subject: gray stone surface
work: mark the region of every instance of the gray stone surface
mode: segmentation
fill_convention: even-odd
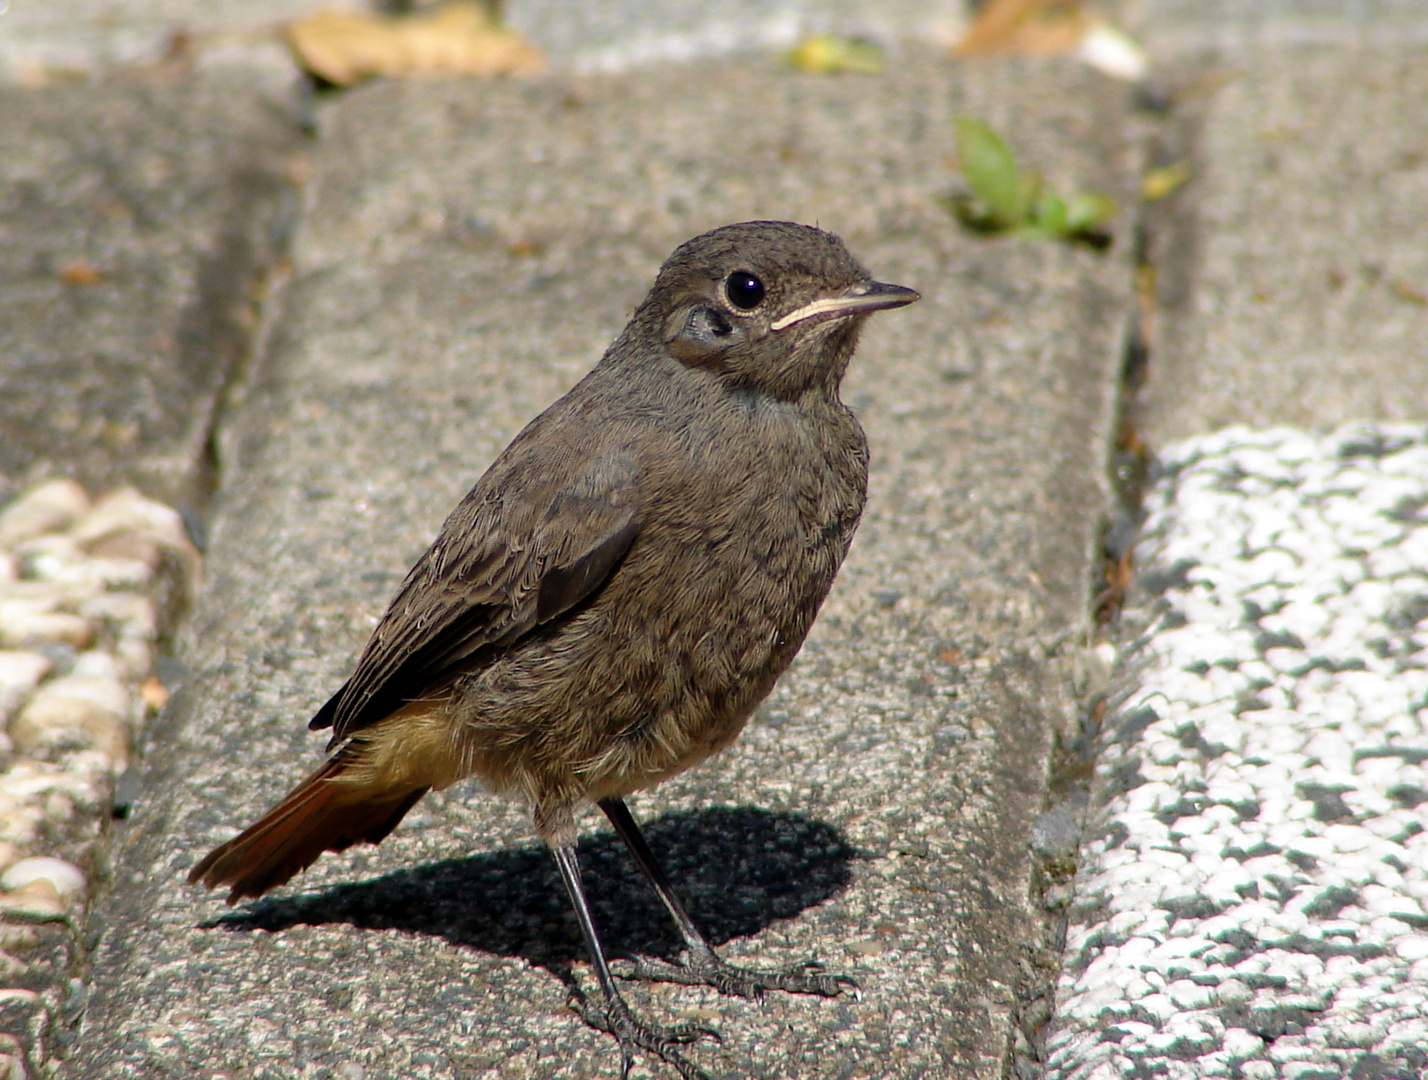
[[[256,321],[260,279],[279,249],[295,205],[288,175],[300,143],[288,88],[232,71],[198,76],[169,72],[99,86],[0,87],[0,310],[0,479],[0,492],[42,475],[73,475],[94,489],[130,482],[156,498],[190,504],[203,494],[206,444],[222,388],[247,351]]]
[[[1150,213],[1148,228],[1158,279],[1157,329],[1145,402],[1146,430],[1160,444],[1231,423],[1286,423],[1323,429],[1349,421],[1422,419],[1428,412],[1428,366],[1421,361],[1428,332],[1428,235],[1421,210],[1428,198],[1428,42],[1356,48],[1245,46],[1172,70],[1183,90],[1167,130],[1163,161],[1187,160],[1192,180]]]
[[[1350,50],[1368,45],[1401,44],[1411,40],[1428,41],[1428,8],[1418,0],[1123,0],[1119,6],[1126,23],[1157,59],[1190,53],[1231,52],[1248,46],[1284,48],[1315,44]]]
[[[276,39],[279,22],[295,15],[330,8],[363,8],[361,0],[246,0],[241,5],[215,0],[7,0],[0,4],[0,80],[30,82],[44,80],[47,71],[95,72],[122,66],[152,64],[170,52],[177,40],[189,47],[231,55],[261,53]]]
[[[716,223],[766,215],[816,221],[839,232],[879,276],[920,288],[924,301],[872,324],[845,389],[875,447],[871,505],[853,552],[804,653],[738,744],[720,760],[634,800],[695,912],[730,957],[771,965],[815,957],[863,982],[862,1001],[769,997],[761,1007],[682,988],[632,989],[632,1000],[656,1017],[713,1023],[725,1040],[694,1051],[714,1075],[775,1077],[1002,1076],[1017,996],[1051,977],[1026,854],[1055,732],[1075,724],[1073,672],[1092,580],[1130,274],[1123,258],[1045,244],[971,241],[933,200],[951,184],[952,116],[965,109],[994,123],[1059,182],[1125,195],[1137,162],[1121,135],[1122,89],[1071,64],[954,66],[917,52],[880,79],[817,79],[756,62],[515,83],[374,84],[337,100],[325,113],[307,214],[261,366],[222,438],[223,500],[214,522],[207,589],[183,638],[187,683],[149,740],[147,777],[98,915],[93,998],[72,1076],[559,1077],[615,1075],[616,1051],[567,1011],[566,966],[591,985],[559,884],[522,811],[463,786],[427,800],[382,847],[326,858],[283,893],[225,919],[221,903],[182,884],[193,859],[266,806],[319,759],[319,742],[301,724],[339,681],[399,577],[491,455],[598,357],[675,243]],[[585,842],[597,913],[614,947],[671,950],[676,943],[606,831]]]
[[[852,0],[715,0],[695,5],[673,0],[635,3],[630,0],[586,0],[578,5],[558,0],[506,0],[503,17],[538,44],[556,67],[564,69],[616,69],[657,61],[707,58],[736,52],[787,47],[804,33],[825,32],[864,36],[890,43],[905,38],[950,41],[966,21],[965,0],[887,0],[874,6]],[[171,48],[177,34],[202,53],[249,54],[266,51],[286,19],[323,9],[394,9],[401,5],[360,0],[254,0],[240,5],[214,0],[8,0],[0,5],[0,80],[34,80],[48,68],[88,71],[155,61]]]
[[[807,33],[818,32],[865,37],[888,43],[908,37],[928,41],[951,41],[965,24],[967,4],[962,0],[883,0],[875,5],[852,0],[707,0],[699,5],[675,2],[635,4],[627,0],[588,0],[576,6],[560,0],[510,0],[504,5],[507,21],[528,33],[559,66],[585,70],[620,69],[656,60],[691,60],[740,51],[786,48]]]

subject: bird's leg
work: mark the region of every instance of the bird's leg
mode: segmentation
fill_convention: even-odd
[[[622,1059],[620,1080],[626,1080],[632,1065],[634,1047],[647,1051],[675,1068],[684,1080],[709,1080],[707,1075],[681,1055],[674,1047],[713,1033],[705,1029],[689,1026],[662,1028],[643,1022],[634,1015],[620,993],[607,963],[585,894],[574,844],[564,844],[552,849],[563,880],[574,907],[586,946],[595,967],[597,978],[604,1000],[604,1009],[599,1009],[582,1000],[576,1005],[586,1023],[615,1037],[619,1045]]]
[[[641,871],[660,898],[676,924],[686,945],[683,962],[676,964],[649,957],[637,957],[622,964],[619,974],[622,978],[710,986],[725,994],[753,998],[770,989],[832,997],[849,990],[856,991],[856,983],[847,977],[824,974],[818,963],[808,963],[785,971],[762,971],[738,968],[721,960],[688,914],[645,840],[623,799],[609,798],[598,803],[630,851]]]

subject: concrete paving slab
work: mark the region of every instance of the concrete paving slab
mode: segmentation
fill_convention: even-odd
[[[919,287],[924,301],[871,327],[845,389],[875,446],[871,506],[851,557],[803,654],[741,741],[718,761],[635,800],[691,906],[729,956],[769,965],[815,957],[862,980],[863,1001],[768,998],[760,1007],[675,987],[631,991],[654,1016],[712,1022],[725,1040],[695,1053],[711,1073],[771,1077],[1002,1076],[1019,997],[1045,984],[1054,965],[1030,896],[1029,826],[1042,804],[1052,738],[1075,723],[1074,667],[1094,571],[1130,276],[1126,259],[1048,244],[972,241],[934,201],[951,184],[952,117],[965,109],[998,127],[1060,182],[1126,196],[1137,163],[1120,132],[1124,89],[1072,64],[958,66],[916,52],[882,78],[821,80],[755,62],[657,69],[635,76],[543,79],[520,83],[375,84],[339,99],[326,111],[307,216],[263,364],[220,442],[227,485],[213,531],[208,585],[182,643],[189,678],[147,747],[148,773],[99,915],[94,990],[73,1076],[575,1077],[615,1074],[615,1050],[568,1012],[566,979],[590,985],[571,916],[523,812],[463,787],[427,799],[382,847],[324,859],[290,890],[233,914],[182,884],[192,860],[268,804],[320,756],[302,722],[341,679],[397,580],[492,454],[599,356],[676,242],[721,222],[766,215],[818,222],[839,232],[877,274]],[[606,832],[584,842],[597,912],[615,948],[669,951],[675,943]]]
[[[1161,59],[1198,53],[1232,53],[1246,47],[1282,48],[1316,44],[1351,49],[1372,45],[1400,45],[1413,40],[1428,41],[1428,10],[1417,0],[1256,0],[1252,4],[1237,0],[1125,0],[1119,7],[1128,24],[1154,57]]]
[[[242,4],[225,3],[220,0],[8,0],[0,6],[0,81],[33,82],[44,78],[46,70],[96,73],[119,67],[157,63],[173,50],[176,43],[224,53],[247,53],[247,59],[271,64],[270,49],[280,22],[298,15],[331,8],[366,8],[359,0],[249,0]]]
[[[853,0],[714,0],[694,6],[676,1],[633,3],[628,0],[592,0],[576,5],[550,0],[509,0],[500,6],[506,21],[529,36],[559,69],[570,70],[613,70],[660,61],[705,59],[735,53],[788,47],[805,33],[826,32],[865,37],[891,44],[907,38],[949,42],[966,22],[966,0],[890,0],[873,6]],[[282,21],[323,9],[393,9],[400,6],[367,0],[257,0],[239,5],[207,0],[10,0],[0,7],[0,79],[33,78],[44,67],[89,71],[153,61],[165,55],[177,33],[202,49],[249,49],[273,40]]]
[[[188,76],[170,73],[147,80],[31,89],[0,87],[0,328],[0,490],[46,475],[73,475],[94,491],[126,482],[167,501],[192,505],[204,492],[207,441],[221,390],[247,352],[256,324],[258,285],[280,249],[296,205],[289,176],[300,142],[290,90],[238,73]]]
[[[580,71],[617,70],[661,60],[698,60],[736,52],[788,48],[805,34],[817,32],[869,38],[889,45],[907,39],[949,43],[966,23],[968,4],[961,0],[890,0],[874,5],[851,0],[715,0],[695,5],[673,2],[636,4],[626,0],[590,0],[575,7],[557,0],[510,0],[504,6],[505,19],[528,34],[561,67]]]
[[[1290,424],[1323,429],[1351,421],[1423,419],[1428,413],[1428,365],[1421,362],[1428,333],[1428,244],[1421,209],[1428,197],[1428,146],[1421,117],[1428,113],[1428,43],[1361,48],[1241,48],[1177,69],[1183,91],[1161,159],[1188,161],[1192,179],[1152,212],[1146,223],[1158,282],[1157,326],[1143,413],[1145,434],[1159,445],[1228,424]]]

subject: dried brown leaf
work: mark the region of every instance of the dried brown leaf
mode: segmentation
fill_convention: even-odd
[[[140,696],[144,703],[150,710],[157,712],[162,709],[167,702],[170,695],[169,691],[155,676],[149,676],[140,687]]]
[[[61,282],[66,285],[80,287],[99,284],[103,279],[103,273],[86,259],[76,259],[61,266],[58,271],[58,276]]]
[[[981,10],[966,32],[951,48],[955,56],[980,56],[1011,53],[1045,56],[1061,55],[1074,51],[1080,43],[1090,22],[1079,0],[991,0]]]
[[[533,73],[544,69],[542,54],[517,34],[495,23],[481,5],[467,0],[457,0],[426,12],[396,18],[356,12],[324,11],[294,21],[287,26],[288,41],[305,69],[336,85],[345,86],[367,76],[471,75],[486,76]]]
[[[1397,279],[1392,283],[1391,288],[1394,294],[1400,299],[1419,306],[1428,306],[1428,292],[1403,279]]]

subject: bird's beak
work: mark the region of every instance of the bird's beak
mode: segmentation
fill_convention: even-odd
[[[904,306],[920,299],[920,294],[913,289],[874,281],[862,281],[838,294],[819,298],[779,318],[771,324],[771,330],[778,332],[790,326],[810,320],[818,321],[868,313],[874,311]]]

